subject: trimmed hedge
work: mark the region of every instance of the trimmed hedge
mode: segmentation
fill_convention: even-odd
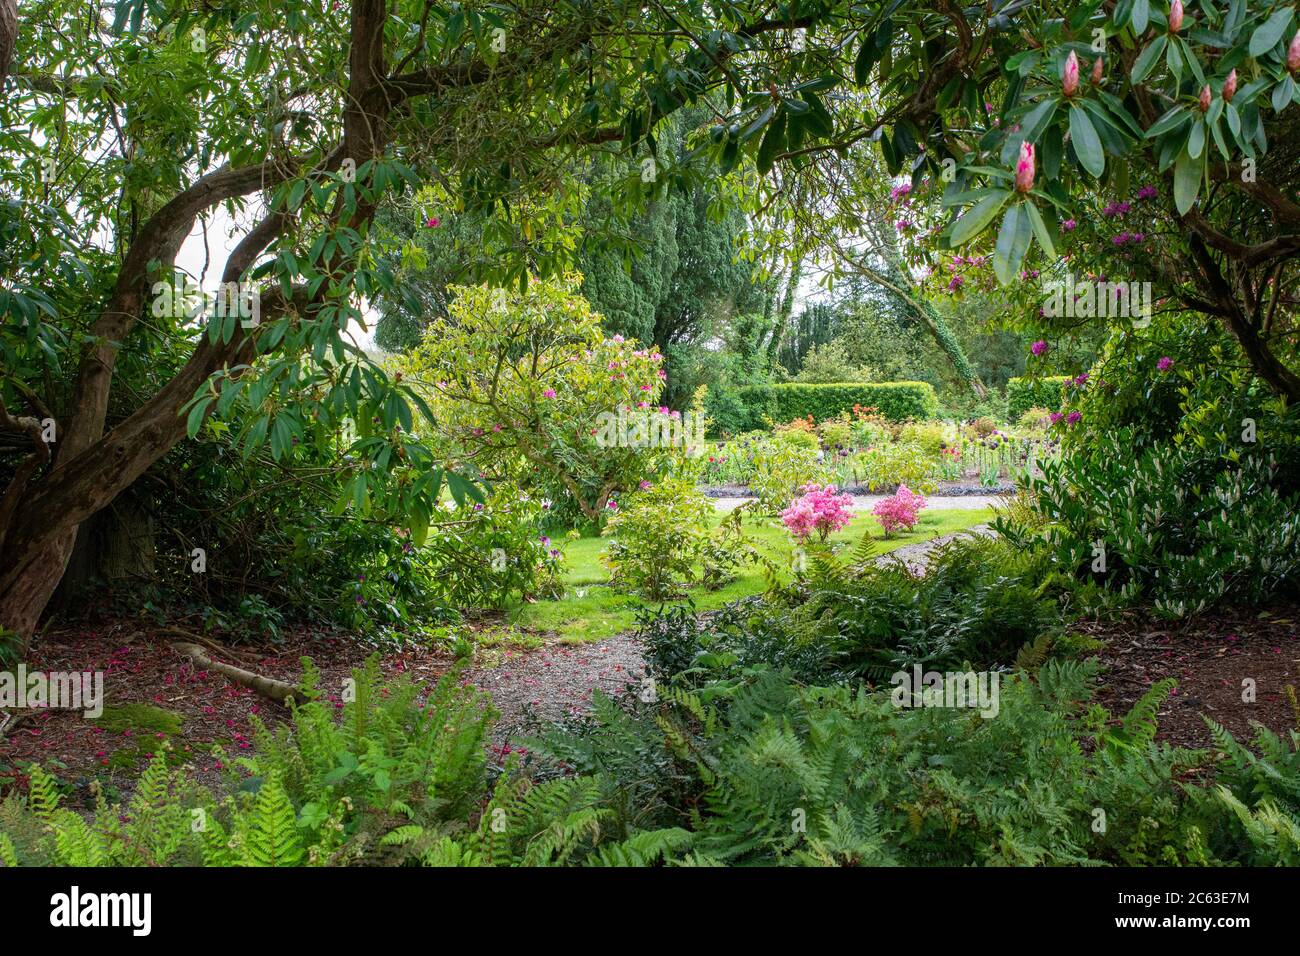
[[[817,423],[833,418],[857,405],[876,408],[878,412],[893,421],[934,418],[938,414],[939,406],[937,395],[932,385],[925,382],[889,382],[885,383],[844,383],[810,384],[792,383],[744,387],[738,390],[739,397],[748,414],[743,430],[766,428],[765,417],[776,424],[811,415]]]
[[[1069,376],[1050,376],[1030,379],[1015,377],[1007,381],[1007,420],[1012,423],[1017,422],[1022,414],[1030,408],[1039,407],[1052,411],[1058,410],[1063,402],[1063,390]]]

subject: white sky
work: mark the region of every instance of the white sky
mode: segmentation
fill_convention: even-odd
[[[206,226],[208,265],[204,274],[204,220],[197,220],[194,228],[183,244],[177,257],[176,266],[201,285],[203,292],[214,293],[219,285],[227,257],[242,238],[250,222],[255,221],[265,213],[265,207],[256,198],[236,220],[222,204],[210,210]],[[348,331],[355,344],[364,350],[374,350],[374,324],[378,317],[374,310],[366,307],[368,327],[354,320]]]

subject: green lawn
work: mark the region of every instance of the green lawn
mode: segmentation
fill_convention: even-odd
[[[506,622],[516,641],[526,634],[543,635],[571,643],[600,640],[633,628],[639,600],[633,596],[617,594],[605,585],[608,576],[598,557],[608,543],[606,539],[591,536],[566,543],[565,596],[559,600],[515,605],[507,610]],[[871,534],[879,555],[901,546],[956,532],[990,520],[994,516],[991,508],[969,510],[936,510],[923,512],[919,524],[911,533],[885,540],[870,513],[859,513],[849,525],[829,538],[831,545],[855,547],[865,531]],[[717,592],[697,589],[690,595],[697,610],[718,609],[728,602],[764,591],[765,581],[762,567],[746,567],[739,578]],[[777,519],[747,518],[744,529],[760,549],[784,569],[791,565],[791,546],[789,537]]]

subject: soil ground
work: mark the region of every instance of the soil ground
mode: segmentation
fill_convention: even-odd
[[[110,796],[126,791],[163,736],[191,766],[197,781],[216,787],[223,777],[222,761],[210,751],[217,744],[232,756],[250,748],[255,718],[273,724],[286,719],[282,709],[218,674],[199,669],[172,649],[170,636],[137,621],[89,617],[85,621],[46,633],[32,650],[28,671],[104,670],[109,720],[86,720],[79,711],[27,711],[0,735],[0,784],[22,777],[27,762],[39,762],[81,792],[97,776],[105,782]],[[1103,641],[1100,702],[1122,714],[1156,681],[1173,676],[1179,685],[1160,710],[1158,739],[1186,747],[1206,747],[1211,741],[1202,714],[1222,724],[1244,742],[1253,738],[1255,722],[1281,734],[1300,725],[1300,719],[1286,688],[1300,685],[1300,604],[1287,600],[1263,609],[1216,610],[1192,621],[1173,624],[1132,617],[1105,624],[1082,622],[1072,629]],[[624,634],[586,645],[548,643],[533,649],[499,649],[466,667],[460,679],[487,692],[501,715],[493,735],[494,752],[503,757],[511,733],[536,721],[582,711],[597,688],[613,694],[638,688],[644,671],[640,648],[634,636]],[[277,647],[238,647],[231,662],[268,676],[297,681],[301,656],[310,656],[321,669],[326,698],[336,703],[344,679],[374,649],[343,633],[303,631],[290,634]],[[449,653],[425,645],[385,648],[380,665],[386,676],[407,673],[431,685],[455,664]],[[918,545],[916,553],[898,555],[920,571],[927,545]],[[172,727],[156,727],[147,717],[164,712]]]

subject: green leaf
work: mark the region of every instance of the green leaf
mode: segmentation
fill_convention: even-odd
[[[1057,256],[1051,235],[1039,211],[1032,202],[1026,201],[1022,206],[1029,218],[1036,240],[1050,260],[1055,260]]]
[[[1279,113],[1289,104],[1293,97],[1295,89],[1294,81],[1290,75],[1286,75],[1275,87],[1272,94],[1271,100],[1274,111]]]
[[[950,239],[952,246],[959,246],[980,233],[988,225],[1009,199],[1011,192],[1007,190],[1000,190],[982,199],[965,213],[954,225],[951,234]]]
[[[1292,15],[1291,7],[1284,7],[1273,13],[1271,17],[1255,30],[1251,37],[1248,48],[1249,56],[1258,57],[1272,49],[1280,42],[1290,23]]]
[[[1038,104],[1026,114],[1021,123],[1021,133],[1023,140],[1034,143],[1053,118],[1059,102],[1059,98],[1053,97]]]
[[[1023,204],[1018,204],[1010,207],[1004,216],[995,247],[993,263],[995,273],[1002,284],[1008,284],[1019,270],[1024,255],[1028,248],[1032,229],[1028,215],[1023,213]]]
[[[1167,39],[1166,35],[1161,35],[1144,49],[1135,62],[1130,74],[1130,79],[1133,85],[1139,85],[1150,72],[1164,52],[1167,44]]]
[[[1196,118],[1193,123],[1187,145],[1187,151],[1190,158],[1195,159],[1200,157],[1204,149],[1206,138],[1206,127],[1203,118]]]
[[[1084,168],[1094,177],[1100,177],[1104,171],[1105,165],[1104,155],[1099,137],[1091,121],[1083,110],[1076,105],[1071,105],[1069,116],[1069,124],[1071,139],[1075,152]]]
[[[1174,195],[1176,207],[1180,215],[1185,215],[1191,208],[1197,197],[1202,177],[1202,164],[1198,162],[1184,150],[1175,162],[1174,175]]]
[[[787,119],[783,110],[769,126],[760,144],[756,161],[757,170],[761,174],[765,174],[771,170],[775,162],[775,158],[785,145],[785,134]]]
[[[1172,108],[1160,117],[1146,132],[1145,137],[1150,139],[1171,131],[1177,128],[1190,119],[1191,115],[1185,106],[1180,105]]]
[[[1137,0],[1134,4],[1133,10],[1130,22],[1135,36],[1140,36],[1146,29],[1148,24],[1150,11],[1149,8],[1149,0]]]
[[[1241,132],[1241,124],[1240,115],[1236,107],[1233,103],[1228,103],[1226,109],[1226,116],[1229,128],[1234,137],[1239,137]]]
[[[195,438],[201,428],[207,410],[212,401],[212,397],[205,397],[194,404],[187,417],[187,434],[190,439]]]

